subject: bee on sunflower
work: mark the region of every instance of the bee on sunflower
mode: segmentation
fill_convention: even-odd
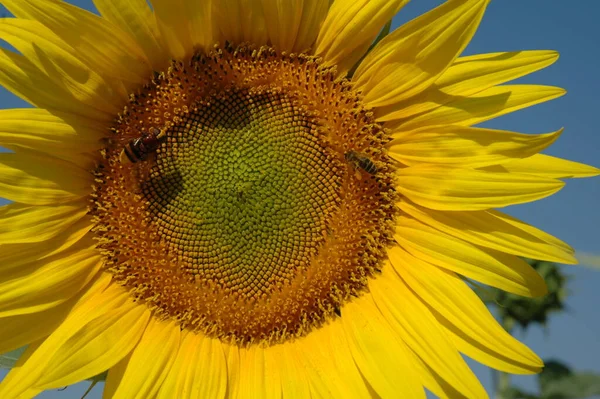
[[[574,264],[573,250],[564,242],[494,209],[548,197],[563,187],[561,178],[599,175],[597,168],[538,154],[556,140],[562,131],[532,135],[472,127],[473,125],[563,95],[559,87],[501,84],[551,65],[559,56],[550,50],[460,56],[479,24],[489,0],[450,0],[371,44],[407,0],[175,0],[94,0],[99,16],[58,0],[1,0],[14,17],[1,20],[0,36],[20,53],[0,50],[0,84],[35,107],[0,111],[0,144],[14,152],[0,154],[0,195],[13,203],[0,207],[0,353],[27,346],[26,351],[0,385],[0,398],[27,398],[107,372],[104,398],[425,398],[425,388],[442,398],[486,398],[485,391],[460,354],[509,373],[537,373],[543,365],[534,353],[503,330],[464,280],[469,278],[522,296],[540,296],[546,292],[544,281],[520,256]]]

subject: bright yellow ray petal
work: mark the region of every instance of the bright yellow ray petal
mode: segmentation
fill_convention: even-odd
[[[139,342],[129,357],[123,360],[126,364],[125,368],[112,397],[117,398],[148,398],[157,395],[161,385],[175,360],[180,344],[180,328],[172,321],[159,321],[151,318],[147,328]],[[109,376],[114,371],[110,369]]]
[[[504,85],[490,88],[466,97],[454,97],[441,106],[406,119],[394,121],[390,124],[390,128],[406,131],[414,130],[421,127],[428,126],[450,124],[470,126],[528,107],[557,98],[565,94],[565,90],[557,87],[534,85]],[[380,117],[380,122],[386,119]]]
[[[70,337],[49,362],[50,369],[40,379],[36,385],[42,389],[53,389],[75,383],[97,375],[107,369],[132,350],[138,342],[147,324],[151,312],[143,305],[137,304],[130,300],[121,306],[90,322],[74,336]]]
[[[149,63],[139,45],[116,26],[106,20],[80,8],[58,0],[37,0],[33,2],[16,0],[3,0],[4,6],[17,17],[39,21],[57,35],[66,43],[73,48],[80,59],[91,68],[102,76],[108,76],[137,84],[143,83],[152,75]]]
[[[270,347],[265,352],[266,367],[269,373],[273,368],[277,368],[277,371],[281,385],[281,390],[283,398],[298,399],[302,399],[310,397],[310,390],[305,370],[296,353],[294,345],[283,344]]]
[[[62,86],[49,79],[46,74],[29,61],[25,57],[4,49],[0,49],[0,84],[18,97],[37,107],[68,112],[99,121],[108,121],[115,116],[88,106],[78,100]]]
[[[225,354],[227,366],[227,384],[226,397],[237,398],[240,394],[240,381],[241,377],[240,362],[240,351],[238,346],[233,345],[223,344],[223,349]]]
[[[99,252],[89,246],[95,245],[90,238],[77,244],[65,252],[12,270],[3,270],[0,274],[0,317],[4,317],[38,312],[51,308],[67,301],[76,294],[100,271],[101,259]]]
[[[363,56],[382,28],[409,0],[376,0],[372,1],[366,0],[338,0],[333,3],[320,30],[315,46],[315,54],[323,57],[325,65],[336,65],[340,75],[345,75],[359,60]]]
[[[525,158],[535,154],[551,145],[562,134],[562,129],[553,133],[533,135],[499,130],[447,125],[427,127],[410,132],[396,134],[392,133],[393,140],[388,146],[390,156],[406,165],[417,163],[449,164],[475,168],[509,162],[516,158]]]
[[[168,61],[168,57],[161,44],[160,35],[153,13],[146,0],[93,0],[94,4],[102,16],[109,21],[131,36],[140,47],[154,70],[162,70]]]
[[[338,319],[317,330],[312,332],[307,336],[294,342],[296,355],[303,364],[309,383],[312,397],[321,398],[365,398],[370,396],[366,386],[352,358],[341,321]]]
[[[406,347],[392,331],[388,324],[382,317],[381,313],[376,307],[370,295],[364,295],[343,306],[342,321],[354,360],[365,378],[381,398],[425,398],[425,394],[419,374],[415,371],[412,357]]]
[[[274,21],[267,21],[266,19],[261,0],[221,0],[213,9],[213,13],[215,20],[215,25],[220,31],[220,41],[228,40],[234,44],[240,44],[244,42],[249,42],[257,45],[266,44],[268,39],[267,28],[267,23],[277,23]]]
[[[546,67],[554,63],[558,58],[558,52],[545,50],[508,52],[472,55],[458,58],[435,82],[430,88],[408,100],[395,104],[377,109],[376,114],[379,120],[384,121],[399,119],[405,119],[434,109],[460,97],[467,97],[494,86],[499,85]]]
[[[321,24],[327,13],[328,7],[328,2],[319,0],[291,0],[287,1],[273,0],[261,0],[267,23],[267,31],[269,40],[275,48],[280,51],[295,52],[308,50],[315,40],[320,29]]]
[[[6,317],[0,319],[0,353],[5,353],[25,346],[33,342],[48,336],[59,326],[68,315],[72,308],[77,298],[73,299],[41,312]]]
[[[46,205],[62,203],[75,200],[90,194],[92,189],[93,175],[88,171],[83,170],[68,162],[27,151],[23,151],[16,153],[0,153],[0,196],[9,200],[32,205]]]
[[[129,300],[122,288],[117,286],[107,287],[110,283],[111,278],[108,274],[103,274],[92,283],[90,287],[80,298],[68,316],[54,332],[46,339],[35,344],[24,353],[17,364],[0,384],[0,397],[7,398],[31,397],[37,393],[28,394],[49,369],[56,366],[50,363],[53,357],[64,344],[77,335],[90,323],[109,312],[123,306]],[[104,368],[109,368],[112,364],[107,364]]]
[[[192,333],[184,333],[174,363],[160,389],[157,399],[199,399],[208,398],[221,399],[225,397],[227,376],[226,363],[221,341]]]
[[[536,175],[548,178],[579,178],[596,176],[600,175],[600,169],[592,166],[572,161],[543,154],[536,154],[530,157],[522,159],[514,160],[505,164],[496,166],[489,167],[485,169],[496,172],[505,172]]]
[[[73,50],[49,29],[38,22],[16,18],[5,18],[0,20],[0,36],[22,54],[50,80],[65,90],[70,96],[92,108],[107,114],[114,114],[118,112],[120,103],[124,102],[127,98],[122,98],[112,91],[105,80],[83,63],[73,54]]]
[[[51,114],[46,109],[8,109],[0,110],[0,145],[14,150],[19,148],[32,149],[52,155],[62,159],[72,160],[74,154],[97,151],[105,145],[100,141],[107,133],[97,127],[98,123],[75,115],[55,112]]]
[[[510,373],[527,374],[540,372],[543,362],[532,351],[509,334],[500,326],[480,299],[462,279],[450,272],[442,270],[409,254],[400,248],[392,248],[388,252],[392,265],[396,271],[419,297],[426,303],[433,314],[445,326],[458,349],[474,359],[494,368]]]
[[[544,280],[533,268],[520,258],[490,249],[479,247],[441,232],[408,217],[403,216],[398,219],[394,238],[402,247],[416,257],[440,267],[450,270],[470,278],[515,294],[530,297],[540,296],[546,294],[547,290]]]
[[[86,201],[79,201],[63,205],[47,206],[33,206],[14,203],[0,207],[0,244],[31,243],[44,241],[52,238],[68,228],[87,214]]]
[[[180,59],[191,55],[193,48],[189,14],[185,4],[192,3],[185,0],[153,0],[151,1],[156,17],[157,25],[166,48],[171,58]],[[210,4],[206,7],[210,7],[211,1],[199,1],[195,3]]]
[[[397,103],[421,92],[432,84],[446,69],[462,51],[471,39],[483,15],[488,0],[449,0],[433,10],[402,26],[382,40],[362,61],[353,77],[356,89],[364,93],[364,102],[371,107],[386,106]]]
[[[279,377],[278,369],[271,363],[267,369],[265,354],[265,349],[253,344],[250,348],[239,348],[239,370],[240,374],[239,385],[232,398],[247,399],[279,399],[282,395],[281,385]]]
[[[504,223],[506,223],[520,230],[552,245],[560,248],[564,251],[573,254],[574,252],[573,248],[561,240],[520,220],[512,217],[501,212],[493,210],[487,211],[487,212]],[[573,263],[571,262],[562,262],[565,263]]]
[[[485,391],[475,376],[466,364],[447,335],[440,326],[438,322],[427,308],[401,279],[396,276],[390,265],[384,265],[381,276],[369,282],[370,290],[377,306],[392,328],[413,351],[446,382],[467,398],[487,398]]]
[[[401,169],[397,173],[397,190],[412,201],[427,208],[439,210],[482,210],[529,202],[544,198],[557,192],[564,186],[564,182],[554,179],[529,175],[512,173],[497,173],[479,170],[452,168],[440,165],[421,164]]]
[[[37,243],[29,243],[0,245],[0,273],[4,273],[7,270],[19,268],[23,265],[41,260],[66,250],[83,238],[89,232],[93,225],[89,218],[83,218],[75,223],[71,226],[51,239]]]
[[[498,217],[495,213],[488,211],[471,211],[465,212],[453,211],[449,212],[426,209],[406,201],[402,201],[397,204],[402,211],[420,221],[459,239],[475,244],[511,254],[530,258],[562,263],[573,264],[577,262],[572,254],[573,250],[565,243],[557,239],[552,240],[559,242],[561,246],[543,239],[541,234],[548,235],[529,225],[531,231],[526,231]]]

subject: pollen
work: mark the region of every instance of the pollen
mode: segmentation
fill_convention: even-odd
[[[382,148],[390,139],[384,127],[374,122],[373,114],[362,105],[361,97],[344,78],[337,78],[335,68],[321,66],[320,59],[309,55],[279,53],[268,47],[215,47],[209,54],[199,53],[186,62],[173,62],[167,70],[159,73],[140,91],[132,95],[128,105],[114,122],[114,136],[103,152],[103,160],[96,170],[96,185],[91,205],[97,239],[104,258],[104,268],[139,301],[147,305],[158,318],[176,320],[182,329],[203,333],[237,345],[278,343],[304,335],[335,317],[343,317],[343,304],[367,291],[369,278],[378,274],[391,241],[396,197],[391,178],[395,167]],[[161,143],[138,162],[123,162],[122,152],[129,144],[151,131],[161,131]]]

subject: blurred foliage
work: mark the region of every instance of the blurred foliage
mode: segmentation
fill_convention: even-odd
[[[514,387],[510,387],[499,394],[503,399],[585,399],[596,395],[600,395],[600,375],[589,372],[574,372],[565,364],[557,360],[546,360],[543,372],[538,376],[539,394],[535,394],[524,391]]]
[[[539,324],[546,326],[547,321],[550,314],[556,312],[565,310],[565,300],[568,294],[566,287],[569,277],[564,274],[559,266],[551,262],[532,260],[527,260],[530,265],[543,277],[546,282],[548,289],[548,294],[542,297],[536,298],[528,298],[504,292],[500,290],[496,290],[495,301],[499,318],[511,326],[517,324],[525,330],[531,324]]]

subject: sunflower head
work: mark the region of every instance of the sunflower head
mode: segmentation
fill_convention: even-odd
[[[597,168],[539,154],[562,133],[530,134],[472,127],[478,123],[563,95],[558,87],[502,84],[554,63],[557,53],[543,50],[460,56],[481,21],[488,0],[451,0],[388,34],[390,22],[406,0],[228,0],[224,1],[160,0],[95,0],[97,15],[57,0],[3,0],[15,17],[0,21],[0,36],[20,52],[0,51],[0,83],[36,108],[0,111],[0,143],[13,151],[0,156],[0,195],[14,202],[0,209],[0,319],[0,353],[27,346],[18,363],[0,385],[0,398],[25,398],[107,372],[105,398],[364,397],[425,398],[425,387],[440,397],[485,398],[486,393],[459,353],[505,372],[526,374],[540,371],[542,360],[500,327],[464,280],[473,280],[523,296],[541,296],[547,291],[542,279],[521,257],[574,264],[573,250],[565,243],[494,209],[544,198],[563,188],[562,178],[597,175]]]

